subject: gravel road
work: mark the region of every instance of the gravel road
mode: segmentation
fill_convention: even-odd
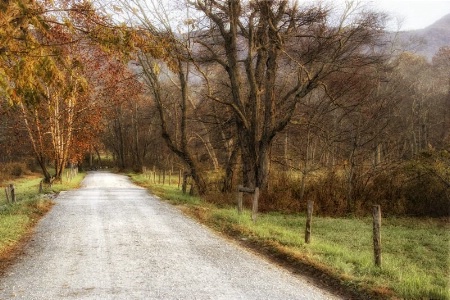
[[[337,299],[337,297],[312,285],[304,278],[293,275],[250,252],[215,234],[205,227],[184,216],[175,208],[165,203],[133,184],[124,176],[103,172],[94,172],[87,175],[80,190],[60,193],[51,212],[41,220],[32,239],[26,247],[25,252],[0,280],[0,299],[228,299]]]

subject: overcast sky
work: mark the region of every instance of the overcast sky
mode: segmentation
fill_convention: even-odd
[[[401,29],[404,30],[419,29],[427,27],[444,16],[450,13],[450,0],[362,0],[365,2],[370,2],[375,7],[388,13],[393,17],[393,21],[390,25],[391,29],[397,29],[395,24],[397,19],[403,21]]]
[[[401,30],[408,30],[425,28],[446,15],[450,13],[450,0],[352,0],[358,2],[361,2],[376,10],[380,10],[389,14],[392,18],[392,19],[387,29],[392,31]],[[350,0],[297,0],[299,4],[305,3],[324,2],[329,3],[333,6],[341,7],[345,6],[345,2]],[[152,0],[156,3],[162,3],[165,7],[169,4],[173,5],[174,0]],[[400,23],[401,28],[397,28]]]

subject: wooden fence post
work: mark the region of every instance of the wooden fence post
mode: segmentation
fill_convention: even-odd
[[[10,191],[11,199],[11,203],[15,203],[16,201],[15,188],[13,184],[10,184]]]
[[[180,168],[178,178],[178,190],[180,188],[181,182],[181,176],[182,172]]]
[[[255,222],[256,222],[257,215],[258,211],[258,205],[259,193],[259,189],[260,188],[256,187],[254,193],[253,201],[252,206],[252,221]]]
[[[161,184],[161,172],[158,172],[158,184]]]
[[[165,180],[166,172],[164,168],[163,170],[163,175],[162,180],[162,184],[165,185]]]
[[[39,184],[39,193],[42,193],[43,191],[43,180],[41,180]]]
[[[382,262],[381,249],[381,234],[380,230],[381,226],[381,210],[380,205],[374,205],[373,208],[373,235],[374,257],[374,261],[376,266],[381,267]]]
[[[168,183],[170,187],[171,184],[171,170],[169,170],[168,177]]]
[[[313,212],[313,209],[314,201],[308,201],[307,204],[307,217],[306,221],[305,238],[305,243],[309,244],[311,240],[311,224]]]

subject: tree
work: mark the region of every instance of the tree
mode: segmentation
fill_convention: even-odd
[[[88,39],[94,39],[105,47],[109,41],[114,40],[113,31],[107,24],[107,18],[96,13],[91,3],[66,1],[53,2],[25,1],[6,1],[0,6],[1,19],[0,36],[2,44],[0,52],[1,94],[8,99],[9,103],[18,107],[34,153],[42,169],[45,178],[48,182],[51,176],[46,166],[48,159],[55,163],[55,177],[59,180],[70,155],[76,156],[76,153],[70,153],[77,123],[83,113],[88,110],[88,85],[84,77],[82,51]],[[117,47],[121,47],[123,41],[128,41],[127,37],[122,37]]]
[[[123,5],[140,21],[136,28],[138,34],[146,34],[152,36],[151,40],[146,39],[138,44],[140,52],[137,56],[137,63],[141,66],[143,78],[153,97],[159,116],[162,136],[168,148],[188,167],[199,194],[204,194],[206,190],[206,184],[200,169],[199,164],[189,144],[189,126],[188,119],[190,114],[189,85],[190,66],[188,60],[190,51],[189,44],[189,31],[186,39],[177,35],[172,29],[165,9],[160,2],[151,1],[146,3],[137,1],[131,1]],[[177,91],[172,94],[163,89],[163,73],[166,82],[174,82]],[[148,43],[156,41],[155,36],[159,41],[159,45],[152,47]],[[160,23],[156,25],[150,21],[150,14],[154,14],[152,20]],[[161,8],[160,14],[151,8]],[[169,117],[173,114],[177,117]],[[163,71],[169,72],[164,75]]]
[[[403,158],[411,158],[423,151],[427,151],[434,148],[441,148],[445,145],[446,135],[449,130],[444,130],[447,107],[445,103],[448,92],[448,70],[440,71],[438,65],[444,66],[445,64],[432,65],[423,57],[410,53],[404,53],[397,58],[395,68],[390,76],[392,81],[396,83],[396,92],[395,97],[400,104],[393,117],[393,121],[397,130],[391,137],[398,146],[397,157]]]
[[[46,160],[50,158],[54,159],[55,173],[55,178],[61,179],[65,166],[69,158],[69,151],[72,142],[76,111],[79,104],[87,91],[87,84],[84,79],[77,74],[79,66],[77,60],[70,60],[62,61],[58,64],[46,57],[42,62],[40,71],[36,73],[31,85],[22,87],[22,89],[18,90],[20,97],[17,103],[21,110],[23,121],[28,133],[31,144],[36,155],[38,162],[42,169],[45,178],[49,181],[50,175],[46,165]],[[42,85],[37,88],[36,85]]]
[[[441,91],[441,95],[437,101],[437,105],[432,107],[436,109],[433,117],[439,120],[433,130],[436,134],[436,138],[433,144],[439,149],[443,149],[450,146],[450,133],[448,129],[450,126],[450,47],[442,47],[434,57],[432,62],[434,77],[438,82],[439,90]]]
[[[256,1],[246,2],[234,0],[224,1],[209,0],[211,1],[189,1],[204,16],[208,23],[196,25],[200,28],[207,27],[203,35],[199,34],[195,41],[203,51],[202,61],[214,62],[223,68],[229,78],[221,85],[230,87],[230,99],[217,98],[214,91],[208,93],[209,98],[229,107],[233,112],[242,158],[244,185],[267,189],[273,140],[288,124],[298,104],[315,89],[321,89],[326,93],[330,93],[326,80],[331,75],[352,73],[357,74],[362,67],[381,63],[383,57],[374,50],[382,31],[383,15],[372,13],[361,13],[353,17],[358,11],[351,3],[338,24],[330,24],[330,11],[320,6],[301,9],[297,4],[286,1]],[[289,72],[281,72],[281,65],[286,66]]]

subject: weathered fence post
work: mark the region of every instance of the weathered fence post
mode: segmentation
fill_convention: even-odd
[[[374,205],[373,208],[373,234],[374,256],[374,261],[376,266],[381,267],[382,262],[381,249],[381,234],[380,230],[381,226],[381,210],[380,205]]]
[[[10,184],[10,191],[11,199],[11,203],[15,203],[16,201],[15,188],[13,184]]]
[[[43,180],[41,180],[39,184],[39,193],[42,193],[43,191]]]
[[[258,207],[259,192],[259,188],[254,188],[256,189],[244,187],[241,185],[238,186],[237,195],[237,202],[239,215],[242,211],[243,209],[243,193],[246,193],[253,194],[252,209],[252,218],[253,222],[255,222],[257,217]]]
[[[311,240],[311,224],[313,212],[313,209],[314,201],[308,201],[307,204],[307,217],[306,221],[305,238],[305,243],[309,244]]]
[[[182,172],[180,168],[178,178],[178,190],[180,188],[181,182],[181,176]]]
[[[259,193],[259,189],[260,188],[256,187],[254,193],[253,201],[252,206],[252,221],[255,222],[256,222],[257,215],[258,211],[258,207]]]

